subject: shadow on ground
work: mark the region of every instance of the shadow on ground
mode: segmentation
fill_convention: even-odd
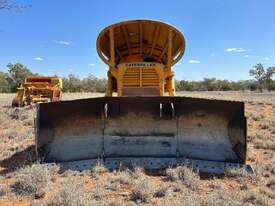
[[[29,165],[35,161],[35,147],[36,146],[32,145],[21,151],[16,153],[9,157],[5,159],[0,161],[0,166],[1,170],[0,171],[0,175],[5,175],[18,170],[23,167]]]

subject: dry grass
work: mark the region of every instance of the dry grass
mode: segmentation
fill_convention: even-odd
[[[267,199],[258,193],[256,193],[252,191],[247,191],[238,193],[232,192],[230,193],[224,190],[217,190],[212,192],[204,198],[201,198],[200,202],[200,206],[201,205],[209,206],[207,205],[215,206],[237,206],[237,205],[241,206],[258,205],[264,205],[262,206],[268,205],[268,199]]]
[[[0,185],[0,197],[3,197],[7,195],[8,194],[8,190],[9,190],[7,186],[5,185]]]
[[[166,175],[154,175],[145,173],[141,168],[130,170],[124,168],[117,171],[111,172],[99,164],[91,171],[86,172],[66,171],[61,174],[57,174],[57,169],[50,169],[41,165],[34,164],[34,130],[33,119],[35,115],[35,107],[28,107],[16,109],[10,107],[12,95],[0,94],[0,101],[0,205],[81,205],[85,206],[92,205],[175,205],[202,206],[215,205],[275,205],[275,199],[274,195],[275,185],[274,179],[275,175],[275,160],[274,156],[275,144],[275,93],[231,92],[183,92],[184,96],[189,96],[216,99],[238,100],[245,101],[245,108],[248,121],[248,161],[254,168],[257,176],[252,176],[241,170],[228,170],[225,177],[206,178],[200,177],[188,168],[180,166],[176,168],[170,168],[166,170]],[[103,94],[79,93],[75,94],[63,94],[64,99],[70,99],[85,98],[95,96],[103,96]]]
[[[44,196],[46,192],[47,192],[51,189],[52,183],[59,170],[59,167],[55,165],[49,165],[33,164],[33,165],[23,168],[18,171],[15,176],[16,180],[15,182],[12,186],[13,191],[18,194],[21,195],[33,195],[39,198],[40,197]]]
[[[49,201],[47,205],[50,206],[58,206],[62,205],[63,206],[81,206],[90,205],[89,201],[90,201],[89,197],[84,193],[83,185],[84,183],[81,178],[75,177],[70,177],[64,180],[63,180],[60,187],[61,187],[55,196]]]
[[[95,182],[95,186],[91,192],[92,194],[93,199],[96,199],[94,200],[99,201],[103,199],[106,199],[107,195],[109,191],[108,192],[109,187],[108,183],[103,180],[102,178],[98,178]]]
[[[169,187],[164,183],[161,183],[157,188],[156,186],[154,193],[154,197],[159,198],[165,197],[167,195]]]
[[[92,169],[92,171],[96,176],[99,175],[100,175],[109,171],[104,165],[99,162],[98,162],[96,166]]]
[[[121,184],[122,185],[133,185],[134,178],[132,172],[128,170],[124,170],[120,171],[116,172],[115,171],[114,176],[110,176],[107,180],[115,186],[117,186]]]
[[[235,180],[243,183],[244,185],[249,179],[249,181],[253,181],[255,182],[260,181],[256,178],[258,177],[254,174],[249,173],[243,168],[227,168],[225,171],[225,176],[230,179],[234,179]],[[246,186],[245,184],[244,186]]]
[[[185,166],[179,166],[175,168],[170,168],[166,169],[166,175],[168,179],[168,180],[182,183],[186,186],[193,190],[197,190],[198,188],[200,178],[198,174],[193,171],[189,168]]]
[[[142,177],[135,180],[134,183],[133,188],[130,195],[130,199],[135,202],[138,203],[148,203],[151,199],[155,191],[155,188],[146,177]]]

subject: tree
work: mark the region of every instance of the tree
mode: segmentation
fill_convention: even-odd
[[[184,90],[188,91],[188,88],[187,90],[188,86],[188,81],[183,80],[177,81],[179,80],[175,80],[175,86],[177,91],[184,91]]]
[[[202,88],[203,90],[212,91],[217,90],[216,85],[216,79],[214,78],[204,78],[202,84],[203,88]]]
[[[227,80],[216,80],[216,86],[215,86],[218,91],[225,91],[232,90],[231,86],[230,85],[231,83]]]
[[[83,86],[80,79],[76,76],[72,74],[70,74],[69,73],[68,78],[63,78],[63,91],[66,92],[82,92],[83,90],[82,91],[82,86]]]
[[[10,92],[9,84],[7,80],[7,76],[9,76],[5,73],[0,71],[0,93],[6,93]]]
[[[84,91],[89,92],[105,92],[107,83],[106,79],[101,79],[94,77],[96,76],[90,75],[89,76],[83,79],[82,82]]]
[[[261,92],[263,88],[268,88],[266,89],[270,90],[270,86],[272,82],[272,77],[275,72],[275,67],[270,67],[266,69],[264,67],[261,63],[259,63],[253,67],[255,69],[251,69],[249,72],[250,76],[253,76],[258,82],[258,88]]]
[[[273,74],[275,74],[275,67],[270,67],[266,69],[265,76],[266,88],[267,86],[268,91],[271,91],[273,89],[274,85],[272,78]]]
[[[69,74],[67,78],[63,78],[63,91],[66,92],[105,92],[107,81],[106,79],[100,79],[92,75],[88,75],[88,77],[81,79],[78,77],[72,74]]]
[[[12,64],[10,63],[7,65],[8,69],[8,74],[7,78],[6,78],[9,84],[11,93],[12,92],[15,92],[18,86],[19,86],[24,82],[26,77],[30,75],[34,75],[27,67],[20,63]]]

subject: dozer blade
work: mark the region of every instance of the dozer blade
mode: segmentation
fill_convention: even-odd
[[[45,162],[54,162],[61,163],[67,166],[82,169],[94,166],[99,159],[109,167],[113,169],[123,163],[140,165],[150,169],[156,169],[177,164],[192,164],[197,170],[220,173],[228,166],[243,166],[246,158],[246,119],[244,115],[244,102],[212,100],[184,97],[101,97],[68,101],[45,103],[38,104],[36,129],[37,155]]]

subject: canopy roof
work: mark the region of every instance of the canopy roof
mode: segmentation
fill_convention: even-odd
[[[125,21],[111,25],[102,30],[99,35],[97,41],[97,51],[100,57],[106,64],[111,65],[110,60],[110,54],[111,56],[110,47],[110,30],[113,30],[114,37],[115,59],[115,64],[127,61],[131,61],[133,59],[141,61],[152,61],[167,64],[169,31],[173,32],[172,33],[172,60],[171,64],[173,65],[178,62],[183,55],[185,50],[185,40],[183,34],[176,28],[170,25],[163,22],[152,20],[128,20],[130,21]]]

